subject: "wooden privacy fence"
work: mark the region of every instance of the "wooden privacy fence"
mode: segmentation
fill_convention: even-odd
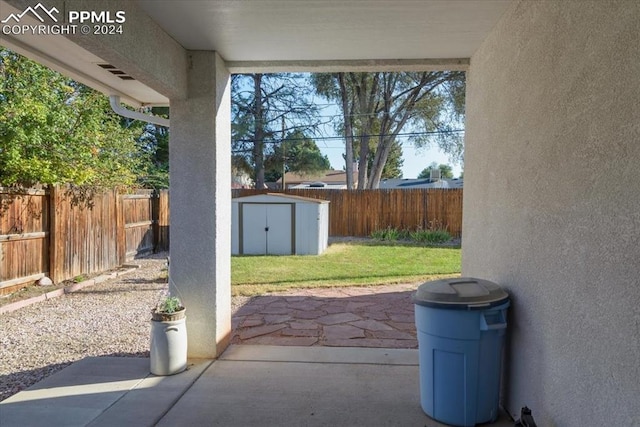
[[[95,273],[112,269],[137,256],[157,250],[167,250],[169,243],[168,227],[169,223],[168,191],[157,192],[143,191],[136,194],[121,195],[112,190],[93,198],[91,208],[73,205],[63,189],[54,187],[48,190],[32,190],[15,199],[6,210],[0,212],[0,294],[4,294],[47,275],[56,283],[82,275]]]
[[[414,230],[420,228],[424,229],[436,227],[446,228],[453,236],[460,237],[462,228],[462,189],[411,189],[359,190],[355,191],[312,189],[286,189],[285,193],[292,195],[318,199],[329,200],[329,236],[368,236],[375,230],[389,227]],[[283,191],[240,189],[233,189],[232,196],[237,197],[268,193],[283,193]]]
[[[8,293],[21,286],[48,275],[56,283],[79,276],[112,269],[137,256],[169,248],[169,198],[166,190],[160,192],[142,191],[136,194],[120,195],[114,190],[95,197],[91,209],[73,206],[62,188],[53,188],[49,190],[33,190],[16,199],[6,211],[0,212],[0,295]],[[462,189],[362,190],[355,191],[311,189],[289,190],[287,194],[330,201],[329,234],[333,236],[368,236],[375,230],[390,227],[413,230],[440,227],[446,228],[453,236],[460,237],[462,225]],[[232,189],[233,197],[238,197],[279,191]]]

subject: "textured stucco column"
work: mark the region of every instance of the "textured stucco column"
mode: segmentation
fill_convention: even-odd
[[[230,167],[230,76],[222,59],[214,52],[197,51],[189,52],[188,95],[186,99],[171,100],[170,158],[171,254],[170,276],[171,292],[181,297],[187,309],[188,356],[194,358],[210,358],[218,356],[228,344],[231,325],[230,300],[230,224],[231,220]]]
[[[462,274],[493,280],[506,288],[514,300],[510,309],[504,395],[508,411],[517,416],[522,406],[529,405],[539,426],[640,426],[640,2],[615,1],[515,1],[471,59],[467,88]]]

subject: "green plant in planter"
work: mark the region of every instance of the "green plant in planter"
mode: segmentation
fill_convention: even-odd
[[[152,320],[177,320],[184,316],[185,307],[182,304],[179,298],[165,293],[159,300],[152,311]]]
[[[172,375],[184,371],[187,366],[187,337],[185,308],[182,304],[180,299],[165,292],[152,310],[150,352],[150,373],[157,375]]]
[[[180,310],[184,308],[181,303],[180,299],[178,297],[170,296],[166,296],[159,301],[156,307],[156,311],[170,314]]]

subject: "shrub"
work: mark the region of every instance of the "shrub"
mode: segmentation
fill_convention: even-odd
[[[435,229],[426,229],[428,230],[419,229],[409,234],[412,240],[422,243],[437,244],[446,242],[452,239],[451,235],[446,229],[440,228]]]
[[[429,228],[425,230],[426,229],[419,228],[414,231],[407,229],[398,230],[398,229],[392,227],[388,227],[384,229],[378,229],[371,233],[371,237],[376,240],[386,241],[409,240],[423,244],[440,244],[451,240],[452,238],[451,234],[437,222],[433,221],[429,223]]]
[[[427,243],[443,243],[451,240],[451,235],[445,230],[423,230],[412,233],[412,239],[418,242]]]
[[[376,240],[383,240],[385,235],[385,230],[383,229],[384,230],[376,229],[378,230],[374,230],[371,234],[370,237]]]
[[[371,233],[371,237],[377,240],[395,241],[403,237],[402,236],[404,231],[400,231],[395,228],[387,227],[386,229],[376,230]]]

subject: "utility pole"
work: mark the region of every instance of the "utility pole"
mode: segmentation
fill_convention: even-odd
[[[285,131],[285,118],[283,114],[282,119],[282,128],[281,126],[282,132],[282,159],[283,163],[282,170],[282,186],[283,192],[286,188],[285,178],[286,170],[286,152]]]

